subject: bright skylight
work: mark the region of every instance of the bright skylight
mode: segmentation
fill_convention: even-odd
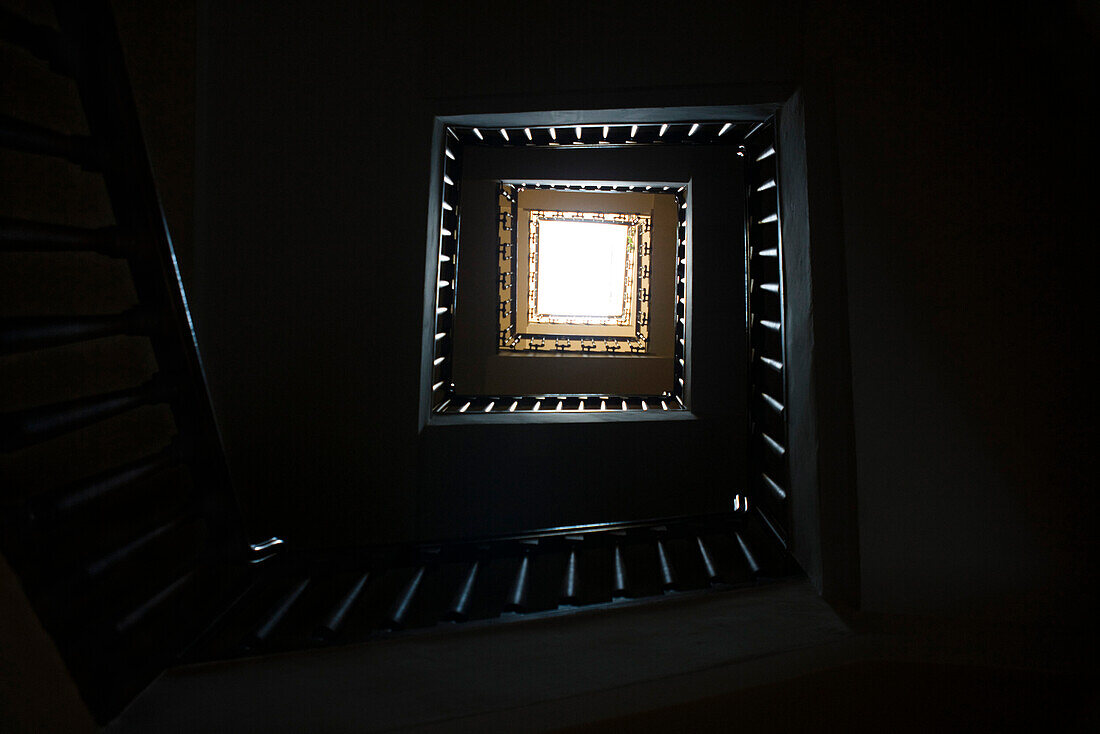
[[[609,223],[553,220],[540,220],[539,227],[537,280],[537,313],[549,315],[599,317],[618,316],[623,314],[628,232],[629,226]]]

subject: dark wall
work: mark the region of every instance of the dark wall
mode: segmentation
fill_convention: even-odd
[[[1087,73],[1096,43],[1096,19],[1070,7],[1034,16],[978,13],[918,4],[905,11],[818,6],[803,19],[781,2],[756,6],[598,3],[573,12],[554,5],[561,23],[543,22],[534,5],[399,5],[376,15],[363,3],[264,3],[200,6],[195,316],[226,446],[257,536],[275,531],[303,544],[346,544],[404,538],[439,500],[417,475],[425,454],[417,432],[417,382],[431,114],[467,97],[478,110],[514,111],[582,92],[598,100],[600,90],[702,88],[686,103],[725,103],[720,87],[766,82],[800,81],[834,102],[843,228],[851,348],[863,601],[869,610],[922,614],[1066,615],[1081,607],[1072,589],[1081,583],[1092,550],[1085,497],[1082,346],[1070,336],[1085,333],[1077,302],[1084,275],[1076,260],[1083,240],[1070,215],[1084,200],[1084,124],[1074,112],[1095,94]],[[547,433],[553,445],[567,446],[570,438]]]
[[[1064,621],[1089,610],[1073,601],[1087,575],[1093,501],[1087,491],[1085,420],[1081,409],[1086,373],[1079,336],[1086,332],[1078,302],[1086,287],[1078,261],[1087,235],[1079,225],[1080,199],[1093,175],[1080,106],[1096,92],[1087,70],[1095,67],[1096,17],[1051,8],[1039,13],[952,11],[919,4],[906,10],[874,10],[835,24],[819,19],[831,48],[810,51],[832,57],[847,264],[864,606],[869,609],[921,614],[1008,615],[1019,620],[1048,615]]]

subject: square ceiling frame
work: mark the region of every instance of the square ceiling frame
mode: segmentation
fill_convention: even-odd
[[[650,331],[649,311],[652,306],[671,308],[674,267],[653,270],[655,249],[674,250],[675,228],[667,226],[670,206],[654,209],[656,201],[652,195],[622,192],[582,192],[540,189],[537,182],[502,182],[501,221],[514,222],[514,226],[500,228],[501,257],[498,269],[500,276],[498,294],[501,307],[499,321],[501,335],[499,349],[503,351],[524,351],[531,345],[543,349],[593,353],[639,354],[648,352]],[[529,220],[547,207],[562,208],[572,211],[581,209],[593,216],[610,216],[636,222],[637,256],[628,286],[631,308],[625,324],[531,324],[531,291],[536,278],[531,266],[537,256]],[[663,277],[669,290],[660,300],[653,284]],[[671,351],[672,333],[669,329],[665,335]],[[676,204],[670,209],[675,218]]]
[[[648,217],[638,217],[628,221],[625,215],[609,215],[581,212],[536,209],[530,211],[526,219],[528,227],[528,237],[517,236],[517,245],[528,244],[527,262],[529,270],[529,298],[520,300],[528,303],[528,322],[577,326],[632,326],[637,313],[634,303],[643,233],[648,231]],[[591,283],[590,293],[604,292],[597,287],[604,285],[617,296],[608,301],[602,296],[600,301],[590,303],[590,310],[581,310],[574,300],[581,289],[567,287],[566,282],[577,269],[602,273],[600,281]],[[599,233],[588,236],[588,251],[584,252],[573,240],[586,238],[578,224],[600,227]],[[572,258],[593,257],[593,252],[598,253],[600,258],[579,266]]]

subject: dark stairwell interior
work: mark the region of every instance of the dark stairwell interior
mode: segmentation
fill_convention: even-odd
[[[5,472],[4,575],[4,716],[15,728],[68,730],[110,720],[165,666],[174,666],[112,724],[120,730],[263,726],[277,730],[397,728],[728,728],[733,722],[772,731],[835,725],[874,728],[1088,726],[1091,690],[1074,678],[1093,648],[1086,588],[1093,550],[1079,391],[1087,365],[1069,338],[1080,330],[1077,203],[1084,200],[1087,139],[1080,115],[1037,113],[1049,98],[1087,99],[1098,19],[1076,6],[1031,21],[919,8],[886,16],[846,6],[831,14],[783,7],[655,10],[644,18],[596,8],[597,24],[530,28],[536,9],[407,9],[384,21],[351,4],[323,14],[297,6],[114,5],[156,181],[120,184],[111,162],[77,138],[45,138],[10,118],[125,146],[127,124],[91,107],[86,124],[62,54],[53,69],[5,43],[6,106],[5,194],[4,311]],[[783,181],[790,211],[803,206],[810,235],[784,221],[786,285],[813,282],[814,292],[787,292],[788,314],[773,310],[770,243],[748,244],[757,319],[794,329],[780,344],[805,381],[777,383],[766,361],[752,365],[755,460],[734,465],[752,481],[753,514],[669,511],[679,487],[657,484],[592,496],[589,481],[559,470],[530,487],[503,470],[486,477],[475,460],[518,438],[507,425],[418,430],[422,259],[433,114],[732,103],[755,97],[782,106],[770,143],[803,148],[803,179]],[[630,38],[699,31],[684,59],[651,67],[615,65],[595,28]],[[190,325],[172,295],[141,284],[175,282],[156,207],[131,201],[161,191],[213,397],[209,402],[187,350]],[[554,426],[529,433],[522,459],[533,464],[572,449],[575,434]],[[717,450],[684,479],[740,497]],[[88,412],[116,410],[84,399],[105,393],[138,408],[86,429]],[[15,241],[87,246],[89,254],[22,253]],[[187,662],[305,649],[315,652],[190,667]],[[449,624],[469,619],[462,635],[390,633]],[[308,679],[355,681],[348,693],[311,691]],[[798,571],[781,546],[787,543],[810,582],[758,583]],[[39,425],[46,450],[21,445],[17,428]],[[62,223],[96,231],[29,230],[14,219]],[[789,470],[773,447],[813,446]],[[53,28],[52,13],[16,6],[18,14]],[[277,534],[288,549],[256,565],[278,548],[248,548]],[[748,159],[766,167],[769,144],[756,145]],[[216,409],[233,486],[211,421]],[[503,67],[491,49],[531,60]],[[824,593],[851,626],[843,625],[811,589]],[[147,478],[117,483],[119,464]],[[771,179],[750,167],[754,192]],[[372,644],[323,652],[332,641]],[[502,614],[528,623],[485,626]],[[550,616],[584,606],[596,614]]]

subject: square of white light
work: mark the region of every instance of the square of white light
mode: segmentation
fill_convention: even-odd
[[[582,317],[605,317],[622,316],[626,283],[626,264],[628,225],[606,223],[562,220],[540,220],[538,235],[537,294],[537,314],[544,315]]]

